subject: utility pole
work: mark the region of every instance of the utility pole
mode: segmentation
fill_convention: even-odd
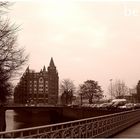
[[[111,91],[110,90],[111,94],[111,101],[112,99],[112,79],[110,79],[110,83]]]

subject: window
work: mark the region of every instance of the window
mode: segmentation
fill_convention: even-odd
[[[39,83],[43,83],[43,78],[41,76],[39,79]]]
[[[43,86],[43,84],[39,84],[39,88],[42,88]]]
[[[39,90],[40,91],[42,92],[43,91],[43,87],[40,87]]]

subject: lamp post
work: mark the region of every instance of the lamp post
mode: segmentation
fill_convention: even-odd
[[[112,98],[112,79],[110,79],[110,83],[111,91],[110,90],[111,94],[111,100]]]

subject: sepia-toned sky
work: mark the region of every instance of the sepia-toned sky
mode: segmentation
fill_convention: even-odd
[[[136,85],[140,77],[140,2],[124,1],[114,1],[70,0],[34,0],[26,1],[22,1],[16,1],[14,5],[11,6],[8,15],[10,17],[11,21],[19,25],[21,30],[18,33],[18,42],[19,46],[25,46],[26,52],[30,54],[29,64],[30,68],[39,71],[44,65],[48,67],[51,57],[53,58],[58,70],[60,79],[69,78],[77,85],[82,83],[86,80],[90,79],[98,81],[105,91],[106,93],[109,83],[109,79],[122,79],[130,88]]]

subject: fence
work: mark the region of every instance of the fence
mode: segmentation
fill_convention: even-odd
[[[16,130],[4,132],[0,132],[0,138],[104,138],[109,137],[140,121],[140,109],[136,109],[138,110],[124,111],[126,112],[117,113],[109,115],[106,115],[98,117],[88,118],[74,121],[56,124],[43,126],[29,128]]]

